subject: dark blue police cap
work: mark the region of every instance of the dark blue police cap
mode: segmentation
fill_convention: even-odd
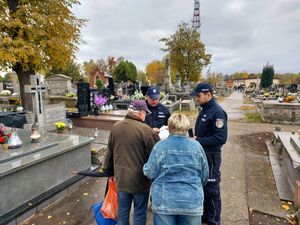
[[[207,83],[199,83],[195,89],[195,90],[190,93],[191,96],[195,96],[199,94],[201,92],[209,92],[213,91],[213,89],[211,85]]]
[[[155,86],[151,86],[147,89],[147,93],[146,94],[149,98],[154,99],[159,99],[160,97],[160,91],[159,87]]]

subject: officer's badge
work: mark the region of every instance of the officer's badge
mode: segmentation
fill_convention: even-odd
[[[223,128],[224,124],[224,119],[218,119],[217,117],[216,122],[216,127],[220,129],[221,128]]]

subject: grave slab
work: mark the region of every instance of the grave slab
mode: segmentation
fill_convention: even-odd
[[[268,143],[267,144],[268,149],[270,153],[270,159],[274,176],[275,178],[277,188],[280,198],[284,200],[294,201],[295,189],[296,182],[300,180],[300,154],[294,147],[291,141],[293,139],[299,139],[298,135],[290,132],[283,132],[275,131],[273,133],[274,137],[272,145]],[[274,149],[276,150],[272,150],[272,146]]]
[[[127,110],[114,110],[107,113],[102,113],[98,116],[91,115],[85,116],[79,118],[73,117],[72,120],[73,124],[77,127],[92,128],[97,128],[100,130],[111,130],[113,124],[119,121],[124,119],[127,112]]]
[[[65,135],[53,133],[43,133],[41,142],[37,143],[31,143],[29,138],[30,132],[25,130],[21,130],[17,132],[23,142],[22,148],[11,150],[5,150],[1,147],[0,154],[0,205],[0,217],[14,210],[26,202],[27,202],[57,186],[74,177],[73,171],[82,171],[90,168],[91,164],[91,156],[90,149],[93,138],[73,135]]]

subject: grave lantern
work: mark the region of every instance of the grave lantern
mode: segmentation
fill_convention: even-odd
[[[8,140],[8,148],[13,149],[13,148],[17,148],[22,146],[22,142],[20,138],[17,133],[16,128],[12,128],[11,135]]]
[[[30,135],[31,141],[32,143],[36,143],[40,141],[41,136],[39,130],[39,126],[37,122],[35,121],[31,128],[31,137]]]

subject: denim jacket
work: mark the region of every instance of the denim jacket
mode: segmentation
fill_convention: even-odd
[[[153,212],[161,214],[178,215],[203,215],[203,202],[204,198],[203,187],[207,180],[208,174],[208,166],[206,157],[203,149],[197,141],[182,135],[176,135],[170,134],[168,138],[157,143],[154,146],[147,163],[143,167],[144,175],[153,180],[151,190]]]

